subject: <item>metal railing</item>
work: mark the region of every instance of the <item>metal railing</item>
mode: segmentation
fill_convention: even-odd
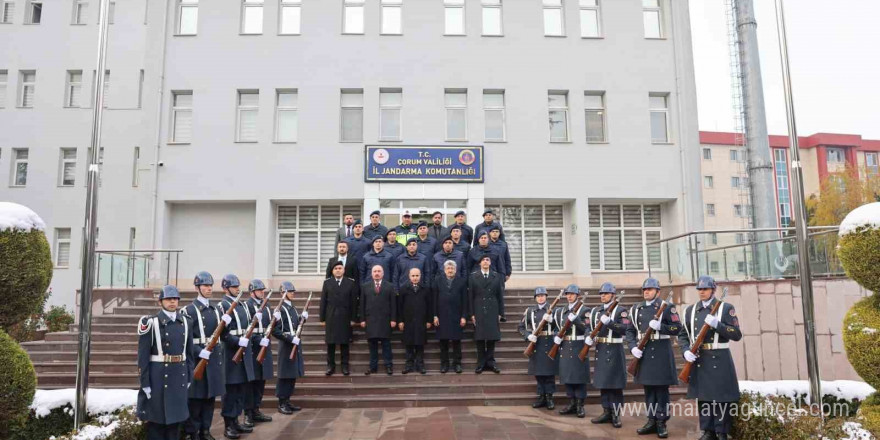
[[[649,268],[649,275],[654,276],[665,271],[669,282],[695,282],[699,275],[707,274],[719,280],[734,281],[797,278],[799,273],[796,242],[793,228],[757,228],[696,231],[648,242],[647,247],[659,247],[666,260],[665,269]],[[808,238],[810,266],[814,276],[844,276],[845,272],[836,256],[838,226],[816,226],[807,228],[810,232]]]
[[[172,282],[176,285],[179,269],[179,257],[183,250],[177,249],[157,249],[155,250],[96,250],[97,258],[95,286],[107,288],[139,288],[160,287]]]

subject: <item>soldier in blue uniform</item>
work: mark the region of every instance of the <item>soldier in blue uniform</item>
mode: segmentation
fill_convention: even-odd
[[[602,321],[603,327],[595,341],[591,340],[586,342],[591,346],[595,344],[595,367],[593,379],[593,386],[600,390],[601,401],[603,409],[603,414],[590,420],[594,424],[610,423],[616,428],[621,428],[620,415],[623,403],[623,392],[627,379],[625,354],[623,340],[627,329],[631,323],[628,312],[625,307],[619,305],[606,317],[606,312],[610,306],[616,292],[614,285],[606,282],[601,285],[599,292],[602,306],[594,308],[590,314],[590,327],[594,328]]]
[[[553,396],[556,390],[556,376],[559,366],[558,359],[551,359],[548,354],[553,345],[553,337],[560,330],[553,319],[552,311],[547,303],[547,291],[545,287],[537,287],[534,294],[536,305],[528,306],[518,327],[518,332],[527,340],[535,344],[535,350],[529,358],[528,374],[535,377],[537,384],[537,393],[538,397],[532,408],[546,407],[549,411],[555,408]],[[534,330],[540,325],[541,321],[545,321],[544,330],[538,335],[533,334]]]
[[[180,294],[175,286],[165,285],[160,292],[159,303],[162,309],[154,315],[142,316],[139,321],[138,362],[140,385],[137,404],[137,417],[146,423],[148,440],[179,440],[181,424],[189,418],[187,401],[189,384],[193,375],[194,365],[192,342],[193,336],[191,319],[178,312]]]
[[[296,379],[304,376],[304,356],[300,339],[295,333],[303,320],[308,318],[308,311],[303,311],[301,315],[292,303],[296,291],[293,283],[286,281],[279,286],[283,296],[283,301],[279,311],[273,312],[276,322],[271,334],[279,341],[278,377],[276,387],[276,396],[278,400],[278,411],[283,414],[290,414],[302,408],[291,404],[290,399],[295,390]],[[293,349],[299,350],[295,360],[290,361],[290,354]]]
[[[420,221],[417,228],[417,236],[418,252],[426,256],[429,262],[432,261],[434,253],[436,252],[438,245],[436,239],[428,234],[428,225],[425,221]]]
[[[350,256],[356,258],[359,263],[363,256],[370,250],[371,240],[364,235],[363,225],[360,219],[354,220],[353,232],[353,236],[349,237],[345,239],[349,246],[348,252]]]
[[[494,224],[488,228],[489,234],[489,245],[499,257],[500,265],[497,270],[503,277],[503,281],[502,283],[503,289],[506,293],[506,283],[512,275],[512,269],[511,258],[508,245],[505,241],[500,240],[501,229],[499,225]],[[506,322],[506,318],[502,317],[501,322]]]
[[[395,263],[396,263],[398,257],[405,252],[405,246],[401,244],[397,241],[397,232],[393,229],[391,229],[386,232],[385,237],[385,242],[384,249],[391,254]]]
[[[266,287],[262,281],[254,278],[249,285],[249,290],[251,297],[246,303],[248,322],[255,318],[257,323],[251,336],[252,349],[250,355],[245,355],[242,362],[252,362],[254,373],[254,379],[249,382],[249,389],[245,401],[245,421],[251,424],[272,421],[271,417],[261,412],[260,408],[265,390],[266,381],[273,378],[273,364],[272,349],[269,338],[264,334],[271,320],[270,314],[259,311],[265,299],[265,293]],[[266,354],[263,364],[257,362],[256,357],[263,347],[267,347]]]
[[[371,268],[376,265],[382,266],[384,271],[385,276],[384,280],[391,282],[394,280],[395,261],[392,254],[384,250],[384,237],[378,236],[372,237],[372,247],[371,251],[363,255],[359,264],[360,284],[368,282],[371,276]]]
[[[666,423],[669,418],[668,407],[670,400],[669,387],[678,383],[671,338],[679,334],[682,328],[679,316],[674,305],[669,304],[658,321],[653,319],[663,303],[658,297],[660,290],[660,282],[653,278],[649,278],[644,281],[642,288],[644,301],[634,304],[630,310],[631,325],[626,332],[626,338],[634,357],[641,359],[638,372],[634,379],[636,383],[643,385],[648,419],[646,424],[637,430],[638,435],[657,433],[659,438],[668,438]],[[654,331],[643,350],[639,350],[637,346],[643,335],[650,328]]]
[[[378,236],[384,239],[387,232],[389,229],[380,223],[380,216],[381,214],[379,210],[374,210],[369,214],[370,223],[364,227],[364,234],[368,239],[372,240],[372,238]]]
[[[443,266],[445,262],[451,260],[455,262],[458,269],[458,277],[466,278],[467,274],[465,271],[464,265],[465,255],[454,249],[452,238],[447,236],[442,239],[441,249],[433,255],[432,269],[432,273],[439,275],[444,271]]]
[[[484,231],[488,232],[490,226],[496,226],[500,231],[500,239],[506,242],[504,234],[503,229],[500,223],[494,221],[495,217],[494,212],[490,209],[486,209],[483,213],[484,222],[478,224],[474,230],[474,241],[473,245],[475,248],[477,244],[476,240],[478,240],[481,232]]]
[[[447,231],[451,236],[453,227],[458,227],[461,232],[460,239],[469,246],[473,242],[474,233],[473,229],[466,222],[466,213],[462,210],[458,210],[454,216],[454,223],[450,225]],[[457,246],[456,249],[461,250]],[[466,254],[468,252],[462,251]]]
[[[253,357],[250,340],[244,337],[249,323],[246,304],[242,301],[237,304],[228,320],[227,327],[230,330],[222,335],[224,357],[223,361],[226,366],[226,392],[223,396],[221,414],[224,419],[225,428],[224,435],[228,438],[234,439],[239,438],[241,433],[248,433],[253,432],[253,424],[247,422],[240,424],[237,419],[244,409],[248,383],[254,379],[254,366],[250,359]],[[230,309],[240,291],[240,282],[237,276],[233,274],[227,274],[222,278],[221,285],[225,295],[220,304],[220,311],[222,315]],[[239,347],[245,348],[244,360],[238,363],[231,361]]]
[[[497,252],[496,249],[489,246],[489,241],[488,231],[483,230],[478,233],[477,241],[477,245],[470,249],[466,259],[467,261],[469,273],[479,270],[479,264],[483,256],[486,255],[490,256],[492,270],[503,275],[503,263],[501,257]]]
[[[576,414],[578,418],[585,418],[584,402],[590,377],[589,358],[581,361],[578,356],[591,329],[586,318],[588,307],[578,307],[577,302],[580,294],[579,287],[574,284],[569,284],[564,290],[568,304],[557,307],[553,312],[553,320],[561,329],[567,320],[572,322],[570,329],[563,338],[553,336],[554,343],[560,345],[558,352],[559,366],[559,381],[566,387],[566,394],[570,399],[569,405],[558,413],[562,415]]]
[[[468,226],[466,225],[462,225],[454,224],[448,228],[448,233],[453,242],[453,248],[461,252],[466,258],[471,247],[470,244],[470,239],[465,239],[465,230],[463,226]]]
[[[406,243],[406,251],[397,258],[394,270],[396,280],[393,284],[397,290],[409,283],[408,275],[411,268],[419,268],[422,274],[427,277],[433,276],[431,269],[431,259],[418,252],[418,237],[411,237]]]
[[[189,440],[214,440],[210,433],[216,397],[225,394],[225,368],[223,364],[223,345],[218,343],[213,352],[206,349],[213,334],[221,321],[219,306],[210,302],[212,292],[213,278],[209,272],[201,271],[194,277],[194,284],[198,294],[193,302],[182,310],[183,314],[189,317],[193,324],[193,351],[200,358],[208,361],[206,370],[202,379],[193,381],[190,387],[188,405],[190,417],[185,424],[184,428]]]
[[[695,304],[687,307],[682,317],[685,331],[678,334],[678,341],[684,353],[685,361],[697,364],[691,369],[687,397],[698,399],[700,428],[704,432],[700,440],[726,440],[732,424],[734,405],[741,399],[735,367],[729,348],[730,341],[739,341],[742,337],[734,306],[723,302],[714,316],[710,311],[719,300],[713,296],[717,287],[713,278],[708,276],[699,276],[696,287],[699,294],[699,301]],[[698,352],[695,356],[689,351],[704,323],[710,325],[710,330]]]

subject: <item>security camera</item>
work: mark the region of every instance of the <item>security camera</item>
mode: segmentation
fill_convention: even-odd
[[[165,166],[164,165],[164,163],[165,162],[162,161],[158,162],[158,166],[161,167]]]

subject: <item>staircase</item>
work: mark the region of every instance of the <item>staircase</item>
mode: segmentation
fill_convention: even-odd
[[[502,339],[496,346],[496,358],[502,374],[486,372],[480,375],[473,374],[476,357],[472,326],[467,327],[462,345],[464,373],[439,374],[439,343],[432,339],[425,348],[425,362],[429,374],[401,374],[404,363],[404,347],[397,331],[392,339],[395,362],[395,375],[378,374],[365,377],[369,356],[366,340],[361,330],[356,330],[351,349],[351,375],[346,377],[338,373],[329,377],[325,376],[325,348],[322,329],[318,322],[320,293],[316,292],[309,309],[310,319],[303,331],[302,339],[306,376],[297,381],[295,397],[297,404],[307,407],[320,408],[524,405],[535,399],[535,382],[533,377],[526,374],[528,361],[522,353],[527,344],[517,332],[517,326],[525,307],[533,303],[533,291],[507,290],[505,298],[507,323],[501,323]],[[89,386],[101,388],[138,388],[137,361],[137,321],[143,315],[155,313],[159,308],[151,290],[129,290],[124,292],[130,298],[126,305],[108,308],[106,312],[93,318]],[[45,340],[21,343],[36,368],[39,389],[71,388],[75,386],[76,359],[78,346],[75,324],[68,332],[47,333]],[[630,380],[624,394],[627,400],[641,400],[642,389]],[[182,292],[181,305],[189,304],[197,294],[191,290]],[[299,293],[294,301],[299,311],[304,307],[307,293]],[[267,382],[267,400],[274,400],[274,380]],[[598,391],[589,387],[589,403],[598,403]],[[673,398],[682,397],[686,390],[682,387],[672,387]],[[559,385],[556,399],[564,400],[564,388]],[[598,297],[589,297],[588,305],[598,305]],[[214,300],[223,295],[215,291]],[[276,306],[276,296],[269,307]],[[274,349],[277,354],[277,342],[273,340]],[[625,306],[632,304],[634,297]]]

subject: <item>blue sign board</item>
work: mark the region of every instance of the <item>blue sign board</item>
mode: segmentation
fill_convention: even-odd
[[[482,146],[374,146],[366,146],[365,155],[365,181],[436,182],[483,182],[484,159]]]

